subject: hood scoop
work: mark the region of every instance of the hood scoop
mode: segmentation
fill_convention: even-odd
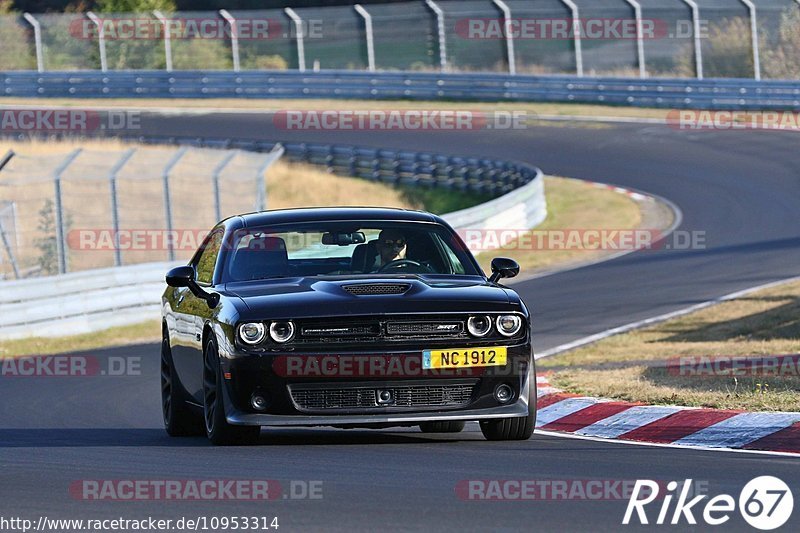
[[[342,289],[351,294],[356,296],[377,295],[391,295],[402,294],[408,291],[411,287],[411,285],[407,283],[360,283],[358,284],[350,284],[342,286]]]

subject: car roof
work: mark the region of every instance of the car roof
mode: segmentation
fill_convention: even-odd
[[[432,214],[422,211],[393,208],[359,207],[318,207],[316,208],[298,208],[270,210],[239,215],[245,227],[256,227],[266,225],[301,222],[332,221],[365,220],[424,222],[444,223],[442,219]]]

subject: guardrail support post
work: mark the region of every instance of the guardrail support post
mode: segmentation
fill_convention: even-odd
[[[697,79],[703,79],[704,77],[703,69],[702,46],[700,30],[700,16],[698,4],[693,0],[682,0],[691,8],[692,12],[694,37],[694,47],[695,55],[696,75]]]
[[[231,44],[233,67],[234,72],[240,72],[240,66],[239,43],[238,28],[236,20],[227,10],[223,9],[218,12],[229,25],[231,29]]]
[[[514,41],[512,26],[513,23],[510,8],[503,0],[493,0],[493,3],[503,12],[505,39],[509,72],[512,76],[516,74],[516,67]]]
[[[302,72],[306,70],[304,43],[304,38],[303,23],[301,17],[291,8],[287,7],[284,10],[287,15],[293,22],[295,26],[296,36],[296,41],[298,60],[298,70]]]
[[[45,71],[44,63],[43,48],[40,23],[31,14],[27,12],[23,14],[24,19],[33,27],[37,64],[37,70],[41,73]]]
[[[444,13],[442,9],[432,0],[425,0],[426,4],[436,16],[437,20],[437,29],[438,33],[440,65],[442,71],[447,71],[447,59],[446,36]]]
[[[359,4],[355,4],[354,8],[358,13],[364,19],[368,60],[368,67],[369,71],[375,71],[374,39],[372,20],[371,16],[366,9]]]
[[[644,40],[643,21],[641,4],[636,0],[625,0],[633,9],[636,23],[637,41],[637,58],[639,69],[639,74],[642,79],[647,78],[646,68],[646,64],[644,46]]]
[[[222,220],[221,209],[221,199],[219,183],[221,173],[234,158],[239,154],[239,150],[233,150],[224,157],[223,158],[214,169],[212,175],[212,180],[216,221]]]
[[[79,148],[70,153],[66,157],[56,169],[54,173],[54,199],[56,234],[56,245],[59,274],[63,274],[67,272],[66,240],[65,231],[65,219],[63,211],[61,188],[61,183],[62,175],[66,170],[83,151]]]
[[[102,21],[92,11],[88,11],[86,15],[92,23],[94,23],[98,31],[98,43],[100,56],[101,70],[103,72],[107,72],[107,62],[106,47],[104,27]]]
[[[752,46],[752,54],[754,66],[754,80],[761,80],[761,70],[759,44],[759,35],[757,21],[757,12],[756,5],[750,0],[741,0],[749,10]]]
[[[153,11],[154,16],[162,23],[164,34],[165,62],[166,72],[173,72],[172,49],[171,44],[170,21],[159,11]]]
[[[578,6],[571,0],[562,0],[560,1],[571,10],[572,23],[572,27],[574,35],[574,44],[576,64],[576,73],[579,78],[584,76],[582,45],[582,35],[581,24]]]
[[[256,210],[261,211],[265,210],[267,205],[267,188],[265,174],[269,167],[284,155],[285,149],[282,144],[277,143],[266,156],[264,161],[258,170],[256,175],[257,201]]]
[[[112,224],[114,239],[114,244],[115,266],[121,266],[122,264],[119,235],[120,228],[119,221],[117,186],[117,178],[119,173],[127,162],[131,159],[137,150],[132,148],[126,151],[112,168],[109,174],[109,181],[111,200],[111,206]]]
[[[177,151],[164,168],[162,173],[163,189],[163,197],[165,212],[166,238],[168,253],[168,257],[169,261],[175,261],[175,252],[172,231],[173,233],[173,221],[171,205],[171,196],[169,182],[171,172],[188,150],[188,147],[182,147]]]

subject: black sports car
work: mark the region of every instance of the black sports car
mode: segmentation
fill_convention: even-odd
[[[163,332],[161,363],[162,406],[166,431],[173,436],[205,433],[214,444],[240,443],[257,439],[261,426],[311,426],[362,427],[419,426],[425,432],[458,432],[467,420],[479,421],[483,434],[490,440],[528,439],[533,431],[536,408],[535,371],[531,345],[529,312],[517,294],[497,281],[517,275],[520,267],[511,259],[494,258],[491,277],[487,278],[457,233],[442,219],[426,212],[372,208],[319,208],[269,211],[230,217],[214,227],[188,265],[174,268],[166,276],[168,287],[162,298]]]

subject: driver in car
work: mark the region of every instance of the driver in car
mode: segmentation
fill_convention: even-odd
[[[376,258],[373,272],[394,261],[401,260],[406,258],[407,245],[405,237],[399,231],[391,229],[385,229],[380,232],[377,242],[378,255]]]

